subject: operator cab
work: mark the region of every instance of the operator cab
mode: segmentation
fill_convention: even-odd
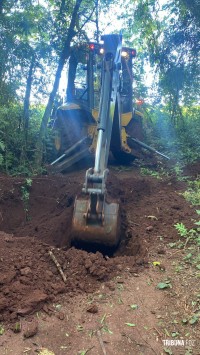
[[[101,85],[101,78],[102,62],[104,51],[103,44],[91,42],[89,44],[85,43],[77,46],[72,47],[69,61],[68,80],[68,84],[66,94],[66,103],[76,103],[90,110],[99,108]],[[126,47],[122,47],[122,61],[121,92],[123,112],[132,111],[132,60],[136,55],[136,50]]]

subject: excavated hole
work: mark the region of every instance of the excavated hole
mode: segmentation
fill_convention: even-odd
[[[70,249],[71,231],[71,226],[75,196],[79,194],[81,190],[83,178],[85,171],[74,174],[41,177],[33,179],[30,191],[30,198],[28,202],[28,212],[25,214],[25,207],[21,192],[26,183],[26,179],[18,178],[11,178],[5,179],[2,189],[2,196],[0,203],[2,218],[0,229],[8,233],[12,233],[17,237],[33,237],[42,242],[50,246],[54,246],[66,250]],[[142,243],[136,232],[133,236],[127,233],[128,223],[126,219],[126,207],[123,208],[121,220],[122,224],[121,241],[117,248],[111,248],[104,245],[95,245],[84,243],[75,243],[73,246],[78,250],[83,250],[89,253],[93,253],[100,252],[103,256],[114,257],[112,256],[134,255],[141,251],[140,244]],[[110,200],[117,199],[122,201],[121,205],[124,205],[125,197],[126,186],[120,186],[120,183],[115,176],[111,176],[108,181],[108,188]]]
[[[114,256],[114,254],[118,248],[118,246],[116,247],[110,247],[102,245],[96,244],[90,244],[82,242],[77,242],[72,244],[72,247],[74,247],[79,250],[83,250],[89,253],[94,253],[100,252],[105,258],[108,257],[110,257],[109,258]]]
[[[21,187],[26,185],[26,178],[11,178],[2,176],[0,182],[0,230],[8,233],[0,232],[0,248],[1,272],[0,302],[3,307],[0,316],[0,321],[12,322],[45,306],[45,312],[49,311],[47,305],[58,302],[63,293],[65,300],[70,300],[75,295],[82,293],[93,293],[101,287],[101,283],[112,280],[125,270],[130,273],[140,273],[148,264],[148,253],[155,257],[159,257],[158,251],[164,252],[164,248],[160,246],[161,242],[166,244],[177,241],[177,233],[174,227],[174,223],[184,221],[187,215],[187,228],[193,228],[193,222],[197,217],[195,212],[178,192],[184,191],[183,182],[178,182],[174,179],[169,180],[165,178],[158,180],[154,178],[141,176],[137,171],[115,171],[109,175],[107,190],[110,198],[121,203],[122,209],[122,240],[117,250],[100,249],[90,245],[85,251],[81,245],[70,248],[70,228],[72,220],[74,198],[80,193],[85,175],[85,170],[65,175],[33,177],[28,204],[28,211],[26,215]],[[52,245],[54,254],[66,277],[66,284],[62,279],[58,269],[48,253]]]

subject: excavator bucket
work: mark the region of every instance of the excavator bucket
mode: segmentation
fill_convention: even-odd
[[[93,244],[103,245],[109,247],[114,247],[118,245],[120,238],[120,223],[119,204],[115,203],[104,203],[104,214],[102,219],[98,219],[95,215],[93,218],[87,218],[88,207],[90,202],[89,200],[80,199],[76,199],[74,207],[74,212],[72,224],[72,241],[88,243]]]

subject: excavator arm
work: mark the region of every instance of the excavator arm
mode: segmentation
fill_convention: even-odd
[[[104,57],[102,63],[102,82],[100,100],[98,123],[97,129],[98,133],[94,167],[87,170],[82,191],[83,193],[83,198],[77,198],[75,202],[72,226],[72,241],[81,241],[101,244],[109,246],[116,246],[120,238],[120,227],[119,204],[115,202],[108,203],[106,193],[106,180],[109,172],[107,166],[112,134],[113,122],[116,117],[116,111],[118,119],[120,119],[119,110],[116,109],[120,103],[118,97],[120,86],[121,53],[122,47],[122,37],[119,35],[107,35],[103,37],[104,43]],[[118,122],[119,132],[120,135],[120,122]]]

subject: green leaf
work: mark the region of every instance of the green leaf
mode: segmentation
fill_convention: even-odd
[[[200,226],[200,221],[196,222],[193,224]]]
[[[143,326],[144,329],[147,330],[149,329],[148,326]]]
[[[171,335],[172,337],[176,337],[180,334],[177,332],[172,332]]]
[[[59,304],[56,304],[55,307],[57,311],[61,311],[59,310],[63,307]]]
[[[109,334],[113,334],[113,332],[109,329],[107,325],[105,324],[102,329],[103,331],[109,333]]]
[[[21,323],[20,322],[16,322],[13,329],[14,331],[14,333],[19,333],[21,330]]]
[[[188,321],[185,317],[183,320],[182,318],[182,323],[184,324],[188,323]]]
[[[200,210],[196,210],[196,212],[199,216],[200,214]]]
[[[160,262],[158,261],[154,261],[152,262],[154,266],[159,266],[160,264]]]
[[[129,323],[124,323],[128,326],[131,327],[135,327],[136,325],[137,324]]]
[[[173,351],[172,353],[171,349],[167,348],[164,348],[165,353],[170,354],[168,355],[173,355]]]
[[[138,305],[137,304],[134,304],[130,305],[131,309],[136,310],[134,309],[138,309]]]
[[[165,328],[164,330],[167,336],[170,337],[170,335],[167,329]]]
[[[4,328],[1,324],[0,327],[0,335],[3,335],[5,330],[4,329]]]
[[[83,329],[84,329],[82,325],[78,325],[77,328],[78,331],[83,331]]]
[[[171,286],[171,284],[169,283],[164,282],[160,282],[159,284],[158,282],[157,288],[160,289],[164,289],[172,287]]]
[[[101,324],[104,322],[107,316],[107,314],[105,313],[100,321]]]
[[[189,321],[190,324],[192,325],[198,322],[199,318],[199,317],[195,315],[195,316],[192,317]]]
[[[188,260],[192,257],[192,253],[188,253],[183,259],[184,260]]]
[[[183,237],[187,236],[188,231],[184,224],[182,223],[176,223],[174,226],[180,235]]]
[[[80,350],[78,354],[82,355],[86,355],[88,351],[89,350]]]
[[[172,242],[174,243],[170,243],[168,244],[170,248],[172,248],[176,247],[176,242]]]

